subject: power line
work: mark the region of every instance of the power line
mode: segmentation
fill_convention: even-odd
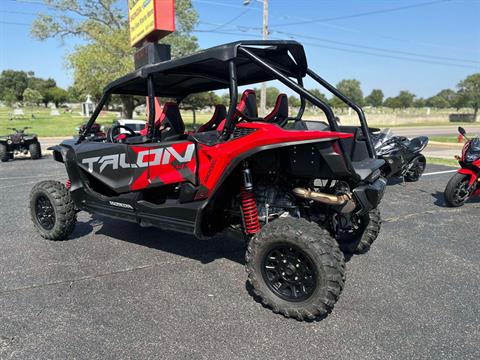
[[[398,7],[380,10],[376,10],[354,14],[331,17],[326,18],[314,19],[307,21],[296,22],[277,24],[271,26],[289,26],[320,22],[324,22],[340,20],[348,19],[367,16],[386,13],[399,11],[414,8],[429,6],[440,3],[448,2],[453,0],[436,0],[434,1],[426,2],[418,4],[415,4]]]
[[[293,33],[276,30],[272,30],[272,33],[282,34],[288,36],[292,38],[302,38],[314,40],[334,44],[368,50],[371,50],[389,53],[395,53],[395,54],[412,56],[421,58],[432,59],[436,60],[437,59],[448,61],[469,63],[474,64],[480,64],[480,61],[476,60],[464,59],[451,57],[437,56],[425,54],[411,52],[370,46],[338,41],[317,37],[312,36]],[[257,30],[257,27],[250,27],[230,25],[242,31]],[[204,22],[199,22],[201,23],[211,25],[215,25],[214,23]]]
[[[241,12],[241,13],[237,15],[233,18],[224,23],[219,25],[219,26],[212,30],[212,31],[216,31],[233,22],[237,20],[248,12],[249,12],[251,8],[250,7],[246,7],[248,8]]]
[[[332,46],[325,45],[316,43],[303,42],[303,44],[319,48],[334,50],[345,52],[373,56],[383,58],[387,58],[405,61],[438,65],[451,66],[474,69],[480,69],[472,65],[459,64],[455,63],[450,63],[438,61],[418,59],[404,56],[391,55],[385,54],[380,54],[372,52],[360,50],[348,49]],[[233,32],[224,31],[220,31],[215,34],[242,36],[248,35],[256,38],[260,38],[258,34],[249,34]],[[200,32],[202,33],[211,32],[211,30],[205,30],[199,29],[192,32]],[[279,40],[281,38],[275,37]]]
[[[337,41],[306,35],[297,34],[275,30],[274,31],[275,33],[282,34],[289,36],[310,39],[335,44],[346,46],[362,48],[363,49],[379,51],[411,56],[450,61],[456,61],[463,62],[467,63],[480,64],[480,60],[472,60],[459,58],[439,56],[430,55],[405,51],[375,47],[363,45],[354,44],[345,42]]]

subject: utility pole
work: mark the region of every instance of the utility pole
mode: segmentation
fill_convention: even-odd
[[[268,38],[268,0],[263,0],[263,31],[262,29],[263,36],[263,40],[267,40]],[[260,110],[260,111],[262,115],[266,115],[266,101],[267,95],[266,82],[263,82],[261,86]]]
[[[263,17],[262,38],[264,40],[268,40],[269,31],[268,30],[268,0],[255,0],[263,3]],[[266,88],[266,84],[264,81],[261,85],[260,104],[260,113],[263,115],[267,114],[266,113],[266,95],[267,91]],[[244,0],[242,5],[249,5],[251,4],[251,0]]]

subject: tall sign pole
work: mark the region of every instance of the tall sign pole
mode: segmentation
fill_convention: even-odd
[[[263,0],[263,23],[262,36],[263,40],[267,40],[269,35],[268,28],[268,0]],[[266,101],[267,93],[266,84],[264,81],[261,86],[261,91],[260,106],[261,112],[264,116],[266,113]]]

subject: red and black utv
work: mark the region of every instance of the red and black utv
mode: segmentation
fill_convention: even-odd
[[[103,96],[82,135],[52,148],[55,160],[64,163],[68,174],[68,187],[56,181],[44,181],[34,186],[30,199],[31,218],[42,237],[53,240],[66,239],[74,229],[77,212],[82,210],[136,223],[194,235],[200,239],[207,239],[230,227],[242,232],[247,240],[246,265],[249,281],[265,306],[283,315],[301,320],[311,320],[325,315],[332,309],[342,290],[345,278],[344,252],[357,253],[366,252],[380,231],[380,216],[377,208],[382,198],[386,183],[378,171],[384,162],[376,158],[364,114],[361,108],[308,68],[303,46],[295,41],[241,41],[208,49],[186,57],[147,65],[107,86]],[[91,140],[86,136],[111,95],[148,97],[149,119],[147,130],[141,136],[133,132],[119,138],[109,134],[106,139]],[[180,102],[190,94],[227,88],[231,97],[228,109],[218,104],[213,118],[196,132],[186,132],[179,109]],[[247,89],[239,99],[238,87],[276,79],[301,97],[301,106],[297,114],[289,116],[287,95],[280,95],[272,113],[262,118],[257,115],[255,92]],[[357,111],[361,127],[339,126],[330,106],[303,87],[303,80],[308,76]],[[307,101],[324,111],[326,121],[310,121],[303,116]],[[155,97],[171,98],[160,114],[155,114]]]

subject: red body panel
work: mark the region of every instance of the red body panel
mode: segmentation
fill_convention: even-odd
[[[457,172],[461,174],[468,175],[471,177],[470,182],[469,180],[469,185],[472,185],[476,178],[477,174],[473,171],[469,169],[463,168],[462,168],[457,171]]]
[[[194,144],[189,141],[180,141],[170,145],[161,152],[158,148],[166,145],[158,144],[149,144],[138,146],[132,146],[133,151],[144,158],[139,161],[149,162],[149,165],[141,175],[135,179],[131,186],[131,190],[140,190],[148,187],[171,184],[189,181],[196,185],[203,185],[207,192],[202,192],[199,198],[204,198],[211,195],[222,176],[233,161],[243,155],[270,145],[308,141],[349,138],[354,136],[351,134],[327,131],[291,130],[286,130],[275,125],[261,122],[239,123],[236,128],[245,128],[256,129],[250,134],[212,146],[200,144],[196,145],[198,157],[190,155],[189,151]],[[198,183],[195,175],[198,171]],[[178,161],[178,159],[189,161]]]

